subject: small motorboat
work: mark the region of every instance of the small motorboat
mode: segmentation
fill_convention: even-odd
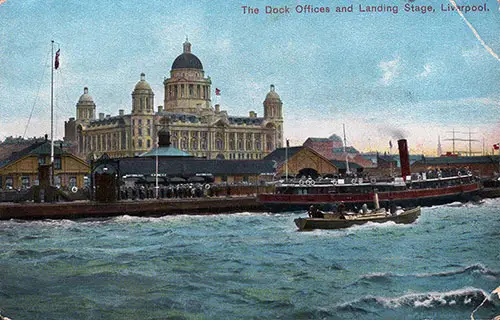
[[[362,212],[358,213],[352,212],[331,213],[327,212],[324,213],[315,211],[311,218],[297,218],[294,221],[300,231],[318,229],[334,229],[347,228],[356,225],[364,224],[369,222],[382,223],[390,221],[394,221],[395,223],[408,224],[414,222],[420,214],[421,210],[420,206],[409,209],[403,209],[387,211],[383,208],[378,209],[368,212]]]

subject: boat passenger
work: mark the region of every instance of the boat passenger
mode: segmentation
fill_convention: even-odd
[[[368,208],[366,203],[365,202],[362,206],[362,214],[367,214],[368,212]]]
[[[324,216],[323,212],[319,211],[314,205],[311,205],[308,212],[309,216],[309,217],[314,218],[324,218]]]
[[[345,205],[343,201],[337,206],[337,213],[339,213],[339,217],[340,219],[344,219],[346,218],[344,212],[346,208],[345,209]]]

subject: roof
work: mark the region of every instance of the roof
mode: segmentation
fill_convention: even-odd
[[[302,149],[305,147],[301,146],[295,146],[297,147],[281,148],[275,149],[274,151],[264,157],[263,160],[268,160],[275,161],[279,163],[285,161],[287,156],[290,158]]]
[[[182,176],[186,177],[193,176],[197,174],[230,175],[242,175],[274,173],[274,162],[266,160],[219,160],[195,158],[166,158],[158,158],[158,171],[169,176]],[[137,174],[150,175],[156,172],[155,164],[155,159],[146,157],[122,158],[118,159],[120,171],[121,175],[132,174]]]
[[[203,70],[203,67],[201,61],[193,54],[184,52],[175,59],[172,65],[172,70],[177,69],[196,69]]]
[[[36,156],[45,155],[51,155],[51,143],[47,140],[43,140],[45,141],[37,142],[17,152],[12,153],[9,157],[1,161],[0,162],[0,168],[7,166],[7,165],[16,161],[26,156],[31,155],[38,155]],[[60,147],[55,144],[54,147],[54,155],[60,155],[63,153]]]
[[[346,169],[346,161],[334,160],[329,160],[333,165],[339,169]],[[349,168],[352,169],[357,169],[362,168],[362,166],[356,163],[350,162],[349,163]]]
[[[159,147],[151,150],[151,151],[141,154],[140,157],[157,157],[155,156],[162,157],[193,157],[192,155],[179,149],[170,146],[168,147]]]
[[[201,122],[200,118],[197,116],[193,114],[183,113],[175,113],[163,111],[157,113],[157,114],[162,116],[166,116],[173,122],[178,122],[178,121],[182,122],[197,123]]]
[[[459,164],[463,165],[468,164],[478,164],[493,163],[498,164],[500,160],[500,156],[460,156],[456,157],[424,157],[420,160],[415,162],[414,164],[423,164],[436,165],[455,164]]]
[[[260,117],[228,117],[228,121],[230,124],[243,125],[241,124],[250,125],[260,125],[263,123],[264,119]]]
[[[349,146],[345,148],[345,152],[348,153],[359,153],[359,151],[353,147],[351,146]],[[344,152],[343,147],[338,147],[336,148],[332,148],[332,152],[335,153],[342,153]]]

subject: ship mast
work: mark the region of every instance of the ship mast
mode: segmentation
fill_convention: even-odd
[[[54,117],[53,110],[53,97],[54,75],[54,40],[52,40],[51,57],[52,57],[51,62],[51,112],[50,110],[51,118],[51,123],[50,134],[51,144],[50,173],[50,185],[54,185],[54,140],[53,117]]]
[[[349,164],[348,159],[348,155],[346,151],[346,137],[345,128],[345,124],[343,124],[343,132],[344,140],[343,147],[343,151],[345,155],[346,159],[346,174],[350,174]]]

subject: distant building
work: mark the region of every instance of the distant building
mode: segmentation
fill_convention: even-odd
[[[46,140],[36,142],[25,148],[17,152],[13,153],[5,159],[0,161],[0,189],[18,189],[27,188],[38,184],[38,180],[39,164],[50,164],[51,146],[51,142]],[[79,158],[67,152],[58,145],[54,145],[54,185],[69,188],[75,186],[79,188],[83,187],[87,182],[85,178],[89,175],[90,171],[89,165]]]
[[[263,102],[264,110],[264,117],[258,117],[256,112],[250,111],[248,116],[231,116],[225,111],[221,110],[219,103],[212,107],[211,92],[211,78],[205,76],[202,63],[191,51],[191,44],[186,40],[182,54],[175,59],[171,67],[170,76],[163,81],[164,89],[164,105],[154,109],[154,94],[143,73],[132,93],[132,112],[126,115],[123,109],[115,116],[100,114],[96,119],[96,106],[86,87],[76,106],[76,118],[70,118],[65,124],[65,140],[76,145],[76,153],[83,158],[96,158],[106,153],[112,158],[136,156],[153,149],[156,145],[157,132],[166,126],[170,132],[173,147],[180,149],[194,156],[215,159],[245,160],[260,159],[273,150],[282,146],[283,138],[283,118],[282,101],[272,85]]]
[[[481,177],[491,177],[500,173],[500,156],[443,156],[439,157],[424,157],[420,160],[414,162],[411,166],[411,172],[422,172],[437,169],[461,169],[465,168],[469,169],[472,173]]]
[[[31,145],[36,142],[45,140],[43,137],[37,138],[31,138],[15,137],[9,136],[11,137],[6,137],[4,141],[0,143],[0,160],[4,159],[10,156],[13,152],[17,152]]]
[[[281,148],[277,149],[263,159],[265,160],[274,162],[276,169],[276,178],[286,177],[287,171],[289,177],[310,177],[314,179],[320,176],[332,176],[335,174],[339,173],[338,168],[328,159],[309,147],[301,146],[295,146],[297,147]]]
[[[361,167],[374,167],[374,163],[362,156],[359,151],[352,146],[346,146],[345,154],[344,152],[342,139],[338,135],[334,134],[327,138],[315,138],[311,137],[307,139],[303,144],[303,146],[313,149],[324,157],[330,160],[335,160],[339,162],[346,161],[346,155],[350,163],[355,163]]]

